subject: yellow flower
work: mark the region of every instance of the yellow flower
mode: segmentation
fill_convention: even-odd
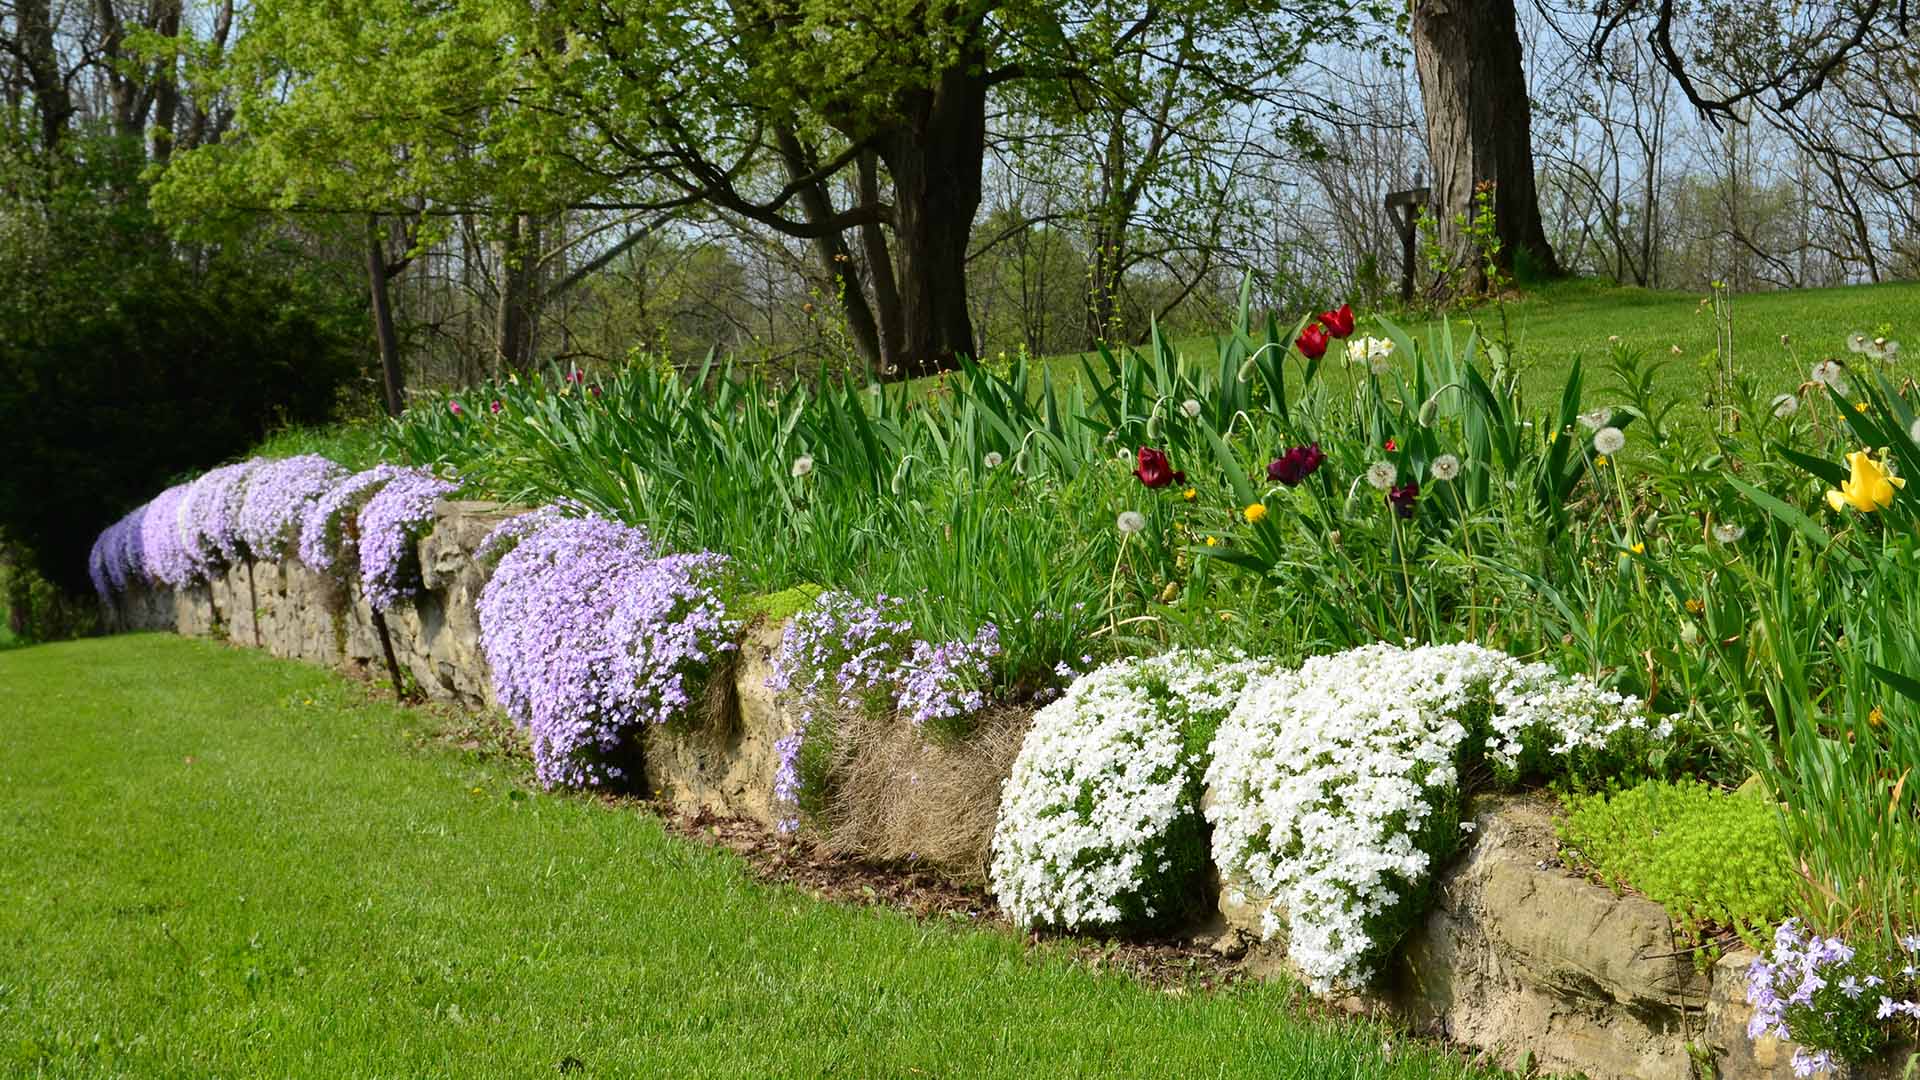
[[[1197,496],[1197,489],[1193,488],[1186,488],[1182,494],[1182,498],[1187,501],[1193,501]]]
[[[1251,524],[1257,524],[1267,517],[1267,508],[1261,503],[1256,502],[1248,505],[1243,512],[1245,519]]]
[[[1217,537],[1209,535],[1205,539],[1205,544],[1210,547],[1218,546],[1219,542]]]
[[[1891,503],[1896,489],[1905,487],[1905,478],[1891,475],[1884,462],[1875,460],[1865,449],[1849,453],[1846,458],[1851,474],[1838,490],[1828,489],[1825,498],[1832,509],[1840,511],[1849,506],[1864,513],[1886,508]]]
[[[1608,458],[1604,455],[1597,455],[1594,461],[1595,467],[1605,467],[1608,463]]]
[[[1882,711],[1878,706],[1874,706],[1870,711],[1868,718],[1869,725],[1876,728],[1880,727],[1884,722],[1884,715]]]
[[[1646,545],[1642,542],[1636,542],[1631,545],[1629,549],[1633,554],[1638,555],[1644,554]]]
[[[1857,412],[1864,413],[1868,411],[1868,403],[1864,401],[1856,403],[1855,407]]]
[[[1697,598],[1690,598],[1685,601],[1685,608],[1689,613],[1697,616],[1704,612],[1704,602]]]

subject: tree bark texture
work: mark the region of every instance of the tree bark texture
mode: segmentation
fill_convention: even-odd
[[[981,201],[988,84],[979,73],[985,68],[984,55],[971,55],[943,71],[932,88],[906,95],[900,124],[881,134],[876,145],[893,181],[893,218],[902,347],[897,377],[911,378],[956,368],[958,355],[976,353],[966,291],[966,253],[973,222]]]
[[[1554,277],[1561,271],[1544,231],[1535,182],[1530,133],[1530,106],[1513,0],[1417,0],[1413,8],[1412,30],[1434,175],[1431,187],[1440,240],[1458,274],[1456,286],[1467,291],[1482,291],[1486,284],[1483,260],[1456,219],[1472,220],[1477,187],[1492,184],[1495,231],[1502,245],[1497,264],[1509,271],[1523,255],[1534,272]]]
[[[377,342],[381,360],[386,408],[389,416],[398,417],[404,409],[404,376],[391,306],[386,262],[382,242],[380,221],[378,215],[368,215],[367,260],[370,294]]]

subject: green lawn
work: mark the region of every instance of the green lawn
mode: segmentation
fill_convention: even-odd
[[[1584,356],[1590,371],[1584,396],[1590,405],[1617,401],[1609,375],[1594,366],[1606,364],[1617,335],[1621,345],[1670,362],[1659,383],[1676,395],[1696,394],[1710,385],[1717,332],[1712,306],[1701,306],[1708,294],[1649,290],[1578,279],[1536,287],[1518,300],[1437,319],[1402,314],[1392,316],[1420,342],[1449,322],[1462,343],[1474,322],[1511,338],[1526,375],[1523,384],[1537,403],[1555,402],[1574,355]],[[1908,357],[1920,356],[1920,282],[1757,293],[1730,299],[1735,368],[1760,378],[1772,394],[1789,391],[1806,379],[1813,363],[1827,355],[1848,358],[1843,343],[1851,331],[1887,335],[1906,344]],[[1175,347],[1191,359],[1210,359],[1216,354],[1213,337],[1179,338]],[[1079,376],[1077,355],[1049,359],[1055,378]],[[1357,333],[1379,333],[1368,312],[1361,311]],[[1325,370],[1338,379],[1337,363]]]
[[[1072,966],[1056,951],[1028,954],[1014,935],[833,905],[749,882],[735,856],[670,837],[642,808],[539,792],[518,765],[457,750],[431,736],[434,715],[377,704],[330,672],[202,642],[148,634],[15,649],[0,660],[0,1075],[8,1077],[496,1077],[1109,1076],[1412,1077],[1473,1075],[1455,1061],[1373,1027],[1303,1019],[1280,986],[1176,997]]]

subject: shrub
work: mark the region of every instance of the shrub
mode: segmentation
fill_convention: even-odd
[[[1022,925],[1124,931],[1146,929],[1190,913],[1202,890],[1207,863],[1206,827],[1200,810],[1202,749],[1220,719],[1231,709],[1248,677],[1264,665],[1244,660],[1227,661],[1207,652],[1176,651],[1149,659],[1121,660],[1081,676],[1060,699],[1039,710],[1005,785],[994,839],[991,884],[1002,906]]]
[[[243,553],[239,529],[240,512],[248,479],[261,463],[257,459],[214,468],[191,483],[180,510],[184,541],[199,576],[209,577],[222,567],[240,561]]]
[[[444,496],[456,491],[459,485],[415,469],[394,477],[366,502],[357,517],[359,567],[363,593],[375,611],[385,611],[411,598],[419,589],[417,542],[424,527],[432,522],[435,503]]]
[[[1612,887],[1630,887],[1668,908],[1687,940],[1700,943],[1715,928],[1732,929],[1757,946],[1788,913],[1794,886],[1776,809],[1761,797],[1726,792],[1697,781],[1670,782],[1652,781],[1613,794],[1570,797],[1558,829],[1568,861]]]
[[[355,521],[359,509],[385,485],[408,470],[394,465],[379,465],[345,477],[308,505],[302,522],[298,550],[301,561],[315,571],[344,573],[345,566],[357,565],[357,549],[348,524]]]
[[[181,514],[189,485],[182,484],[167,489],[153,499],[140,521],[141,563],[151,581],[175,588],[185,588],[198,577],[198,570],[184,539]]]
[[[309,506],[349,474],[343,467],[318,454],[306,454],[263,463],[247,482],[238,519],[239,537],[256,558],[281,560],[297,547],[303,518]]]
[[[684,714],[694,702],[698,683],[735,644],[736,624],[727,618],[717,591],[727,560],[711,553],[660,556],[643,530],[589,516],[550,519],[534,528],[506,523],[507,539],[488,538],[483,547],[495,549],[518,534],[483,590],[478,606],[482,648],[491,669],[495,693],[510,715],[530,731],[538,778],[548,786],[614,786],[638,780],[629,764],[632,737],[641,725],[664,723]]]
[[[1289,954],[1318,991],[1364,981],[1418,916],[1432,872],[1459,845],[1462,768],[1485,764],[1496,778],[1512,781],[1554,758],[1595,760],[1648,733],[1644,715],[1619,695],[1478,646],[1465,644],[1405,648],[1380,644],[1309,660],[1300,670],[1254,679],[1218,731],[1206,779],[1214,794],[1208,810],[1215,860],[1230,887],[1264,893],[1263,931],[1270,937],[1287,918]]]

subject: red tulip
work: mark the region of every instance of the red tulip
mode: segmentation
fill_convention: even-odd
[[[1318,325],[1310,324],[1304,328],[1294,344],[1306,359],[1317,360],[1324,356],[1329,344],[1329,335]]]
[[[1333,337],[1344,339],[1353,333],[1355,328],[1355,317],[1350,304],[1343,304],[1339,309],[1320,313],[1319,321]]]
[[[490,409],[491,413],[497,415],[502,411],[503,407],[501,400],[496,399],[491,404]]]
[[[459,416],[463,415],[464,411],[461,405],[456,401],[449,401],[448,406],[450,412],[455,416]]]
[[[1389,453],[1397,451],[1397,445],[1394,439],[1388,438],[1384,444],[1384,449]]]
[[[1184,483],[1185,472],[1173,470],[1167,454],[1162,450],[1141,446],[1138,451],[1136,468],[1134,474],[1144,486],[1155,489],[1164,487],[1177,482]]]

